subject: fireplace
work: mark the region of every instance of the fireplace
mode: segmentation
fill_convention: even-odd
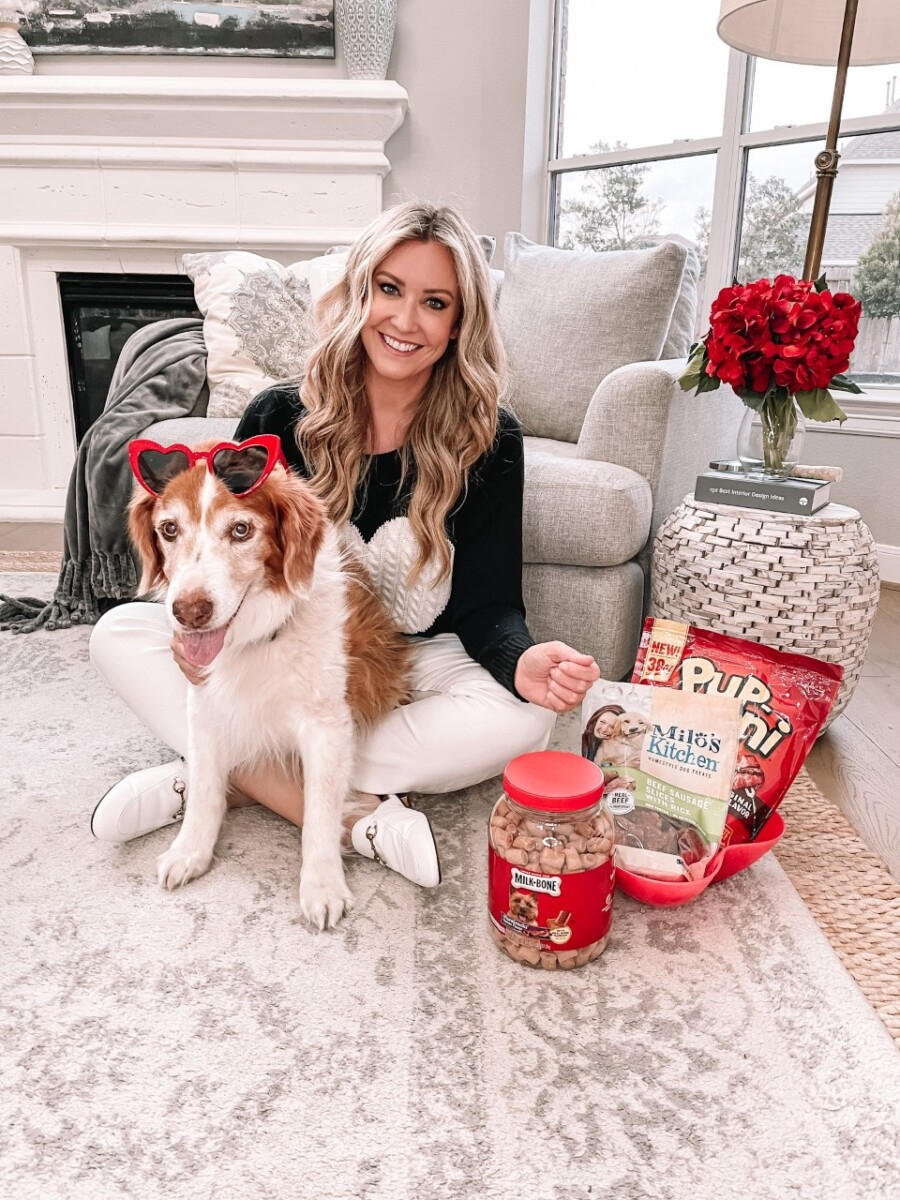
[[[138,329],[159,320],[185,316],[201,316],[195,305],[192,281],[182,276],[85,274],[62,272],[58,277],[71,387],[76,444],[80,443],[87,430],[103,410],[116,363],[126,341]]]
[[[103,406],[117,351],[132,326],[193,310],[192,289],[181,264],[184,253],[248,250],[288,264],[348,243],[382,208],[382,180],[390,168],[385,145],[405,118],[407,93],[395,82],[305,77],[252,77],[97,75],[0,76],[0,429],[0,520],[59,520],[63,513],[68,482],[78,443]],[[68,294],[73,276],[104,291]],[[128,296],[107,292],[113,283],[127,286]]]

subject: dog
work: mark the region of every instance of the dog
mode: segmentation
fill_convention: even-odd
[[[598,763],[634,767],[640,767],[641,753],[644,739],[650,728],[648,721],[642,714],[635,712],[626,712],[616,717],[614,737],[601,742],[595,757]]]
[[[163,596],[174,630],[181,633],[189,661],[207,670],[203,685],[188,688],[189,799],[179,834],[157,863],[158,882],[171,890],[207,872],[224,817],[229,773],[271,761],[302,775],[304,806],[299,902],[302,916],[318,930],[335,925],[352,905],[341,853],[342,811],[349,796],[357,733],[407,699],[411,648],[386,613],[361,565],[344,550],[339,533],[309,486],[279,463],[249,495],[234,495],[201,459],[161,484],[158,496],[138,488],[129,508],[128,529],[142,564],[141,592]]]
[[[510,889],[508,914],[516,921],[526,925],[532,925],[536,922],[538,913],[538,899],[536,895],[520,891],[516,889]]]

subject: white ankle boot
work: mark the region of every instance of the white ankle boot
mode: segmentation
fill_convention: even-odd
[[[183,818],[187,780],[186,763],[179,757],[172,762],[133,773],[110,788],[96,806],[91,819],[91,832],[100,840],[122,843],[179,821]],[[436,844],[429,820],[425,814],[408,806],[396,795],[389,795],[373,812],[357,821],[351,829],[352,846],[361,855],[379,862],[420,886],[435,887],[442,881]]]
[[[181,820],[184,812],[184,797],[187,781],[186,764],[180,756],[172,762],[133,773],[125,777],[107,791],[95,808],[91,820],[91,832],[100,840],[122,843]]]
[[[354,849],[361,855],[379,862],[422,887],[436,887],[441,881],[440,865],[435,841],[429,820],[424,813],[407,806],[397,795],[389,795],[374,811],[356,822],[351,829],[351,839]]]

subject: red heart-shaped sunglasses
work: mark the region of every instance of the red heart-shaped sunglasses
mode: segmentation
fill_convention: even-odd
[[[128,449],[130,466],[140,485],[152,495],[159,497],[169,482],[199,462],[205,462],[207,468],[233,495],[246,496],[262,485],[277,464],[288,468],[282,452],[280,439],[275,435],[263,434],[238,443],[222,442],[208,449],[196,450],[181,444],[165,446],[150,440],[139,439],[131,442]]]

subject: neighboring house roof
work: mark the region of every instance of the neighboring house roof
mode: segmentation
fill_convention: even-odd
[[[841,151],[841,163],[857,158],[867,160],[883,159],[894,160],[900,160],[900,130],[895,130],[876,133],[866,134],[847,139],[844,147]]]
[[[839,145],[842,161],[856,158],[868,160],[873,159],[891,159],[900,160],[900,129],[878,133],[861,135],[847,139],[842,150]],[[892,113],[900,114],[900,100],[896,100],[886,108],[885,115]]]
[[[882,214],[839,214],[831,213],[828,218],[822,256],[823,262],[856,262],[883,226],[884,219]]]

